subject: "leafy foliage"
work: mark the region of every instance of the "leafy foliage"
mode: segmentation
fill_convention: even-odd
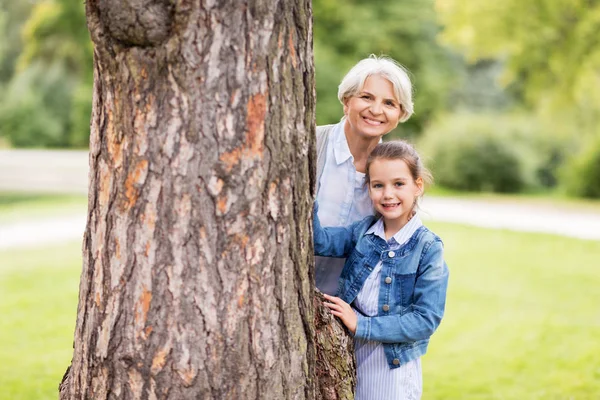
[[[546,134],[540,122],[526,115],[518,115],[491,113],[480,113],[476,114],[463,112],[439,118],[425,133],[419,143],[419,147],[431,165],[436,180],[439,184],[453,189],[473,191],[518,192],[527,189],[535,190],[544,187],[552,187],[556,185],[557,168],[564,158],[568,150],[563,141]]]
[[[569,193],[576,196],[600,199],[600,139],[595,139],[588,144],[580,153],[572,156],[562,169],[564,186]]]
[[[11,53],[11,59],[4,64],[5,70],[12,75],[0,97],[0,137],[8,138],[12,145],[22,147],[85,147],[88,143],[91,108],[92,64],[92,47],[86,27],[83,3],[66,0],[44,0],[35,4],[31,9],[21,31],[23,47],[18,54]],[[0,29],[2,29],[2,14],[0,14]],[[10,30],[14,35],[15,27],[11,26]],[[0,74],[4,65],[0,61]],[[0,45],[0,56],[4,53]]]
[[[594,126],[600,119],[600,91],[589,89],[600,86],[600,47],[597,42],[600,29],[600,3],[586,0],[537,0],[531,1],[509,0],[494,2],[462,0],[437,0],[436,5],[441,19],[445,26],[443,37],[446,42],[463,51],[471,61],[486,59],[497,59],[506,61],[506,69],[503,79],[505,84],[518,81],[522,86],[526,101],[545,112],[555,112],[569,107],[577,111],[577,123],[586,128]]]
[[[68,134],[68,128],[72,89],[76,83],[71,80],[61,64],[55,64],[48,68],[41,64],[34,64],[15,76],[8,85],[5,91],[5,101],[0,104],[0,135],[8,138],[13,145],[20,147],[38,147],[42,146],[55,147],[64,147],[69,145]]]

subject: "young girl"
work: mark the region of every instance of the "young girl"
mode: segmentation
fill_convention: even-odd
[[[357,366],[356,400],[397,400],[420,399],[422,391],[421,365],[420,358],[426,351],[430,337],[438,326],[444,313],[448,273],[443,257],[443,247],[440,238],[423,226],[416,212],[417,202],[423,192],[424,186],[431,178],[413,147],[404,141],[389,141],[376,146],[368,158],[366,166],[366,184],[377,215],[366,218],[347,227],[321,228],[316,211],[314,215],[314,235],[315,255],[347,258],[339,282],[337,297],[325,295],[333,315],[337,316],[354,335]]]

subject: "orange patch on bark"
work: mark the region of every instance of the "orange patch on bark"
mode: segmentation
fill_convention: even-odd
[[[153,330],[152,326],[148,326],[144,331],[146,339],[149,335],[150,335]]]
[[[135,167],[133,172],[128,175],[125,184],[126,189],[125,193],[127,200],[127,208],[131,208],[136,202],[139,195],[139,189],[135,186],[141,182],[142,175],[147,171],[148,165],[148,160],[141,160]]]
[[[120,246],[120,243],[118,239],[119,238],[115,238],[115,254],[118,260],[119,259],[121,258]]]
[[[145,288],[144,288],[138,302],[136,309],[135,315],[135,319],[136,323],[140,322],[145,323],[150,306],[151,301],[152,297],[152,293]]]
[[[292,60],[292,64],[294,68],[297,68],[297,56],[296,51],[294,45],[293,34],[291,30],[289,33],[288,42],[288,46],[290,53],[291,58]]]
[[[227,197],[225,196],[221,196],[218,201],[217,204],[217,209],[224,215],[227,210]]]
[[[283,31],[280,31],[278,37],[278,48],[281,49],[283,44]]]
[[[107,146],[109,155],[113,162],[113,166],[117,168],[121,166],[123,157],[122,150],[122,141],[117,133],[114,126],[113,119],[113,113],[111,109],[106,109],[106,116],[107,122],[105,130],[105,134],[107,138]]]
[[[245,142],[242,147],[237,147],[230,151],[222,154],[219,158],[224,164],[226,172],[231,172],[232,168],[237,165],[242,157],[257,158],[261,158],[264,150],[264,137],[266,110],[266,94],[261,93],[257,93],[248,100],[247,109],[245,135]]]
[[[105,164],[101,163],[100,165],[99,182],[99,202],[101,206],[107,205],[109,201],[110,195],[110,191],[111,175],[110,170]]]
[[[155,375],[159,373],[163,368],[166,363],[167,357],[170,351],[170,349],[163,348],[155,355],[152,361],[151,370],[152,375]]]
[[[242,248],[246,246],[249,240],[249,236],[237,234],[232,237],[232,243],[236,245],[234,246],[242,247]]]
[[[252,155],[261,157],[263,150],[264,133],[266,110],[266,95],[262,93],[257,93],[249,99],[247,106],[246,131],[246,145]]]
[[[196,374],[192,368],[189,368],[185,370],[179,370],[178,373],[184,383],[184,386],[189,387],[192,383],[196,375]]]
[[[220,156],[220,160],[225,164],[225,168],[227,172],[230,172],[233,167],[234,166],[239,162],[241,155],[241,150],[240,148],[236,148],[230,152],[224,153]]]

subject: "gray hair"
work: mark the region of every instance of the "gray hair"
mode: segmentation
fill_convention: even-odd
[[[365,80],[372,75],[378,75],[384,77],[392,83],[396,96],[402,108],[402,114],[399,121],[404,122],[410,118],[414,111],[412,97],[412,85],[408,74],[408,70],[391,58],[390,57],[372,55],[358,62],[343,78],[338,88],[338,99],[343,105],[347,99],[353,96],[362,90]]]

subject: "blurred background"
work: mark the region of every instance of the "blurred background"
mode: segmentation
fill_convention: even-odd
[[[447,314],[424,359],[424,399],[600,399],[600,105],[600,1],[581,0],[482,1],[470,0],[313,0],[314,42],[317,90],[317,124],[336,123],[343,115],[337,96],[337,84],[353,64],[372,53],[388,55],[410,69],[415,95],[415,115],[390,135],[411,139],[425,156],[437,183],[426,195],[424,210],[427,225],[444,239],[451,275]],[[86,26],[83,2],[74,0],[0,1],[0,316],[0,399],[56,399],[58,383],[70,362],[81,264],[81,245],[87,205],[85,182],[92,94],[92,46]],[[44,175],[45,171],[63,169],[59,178]]]

